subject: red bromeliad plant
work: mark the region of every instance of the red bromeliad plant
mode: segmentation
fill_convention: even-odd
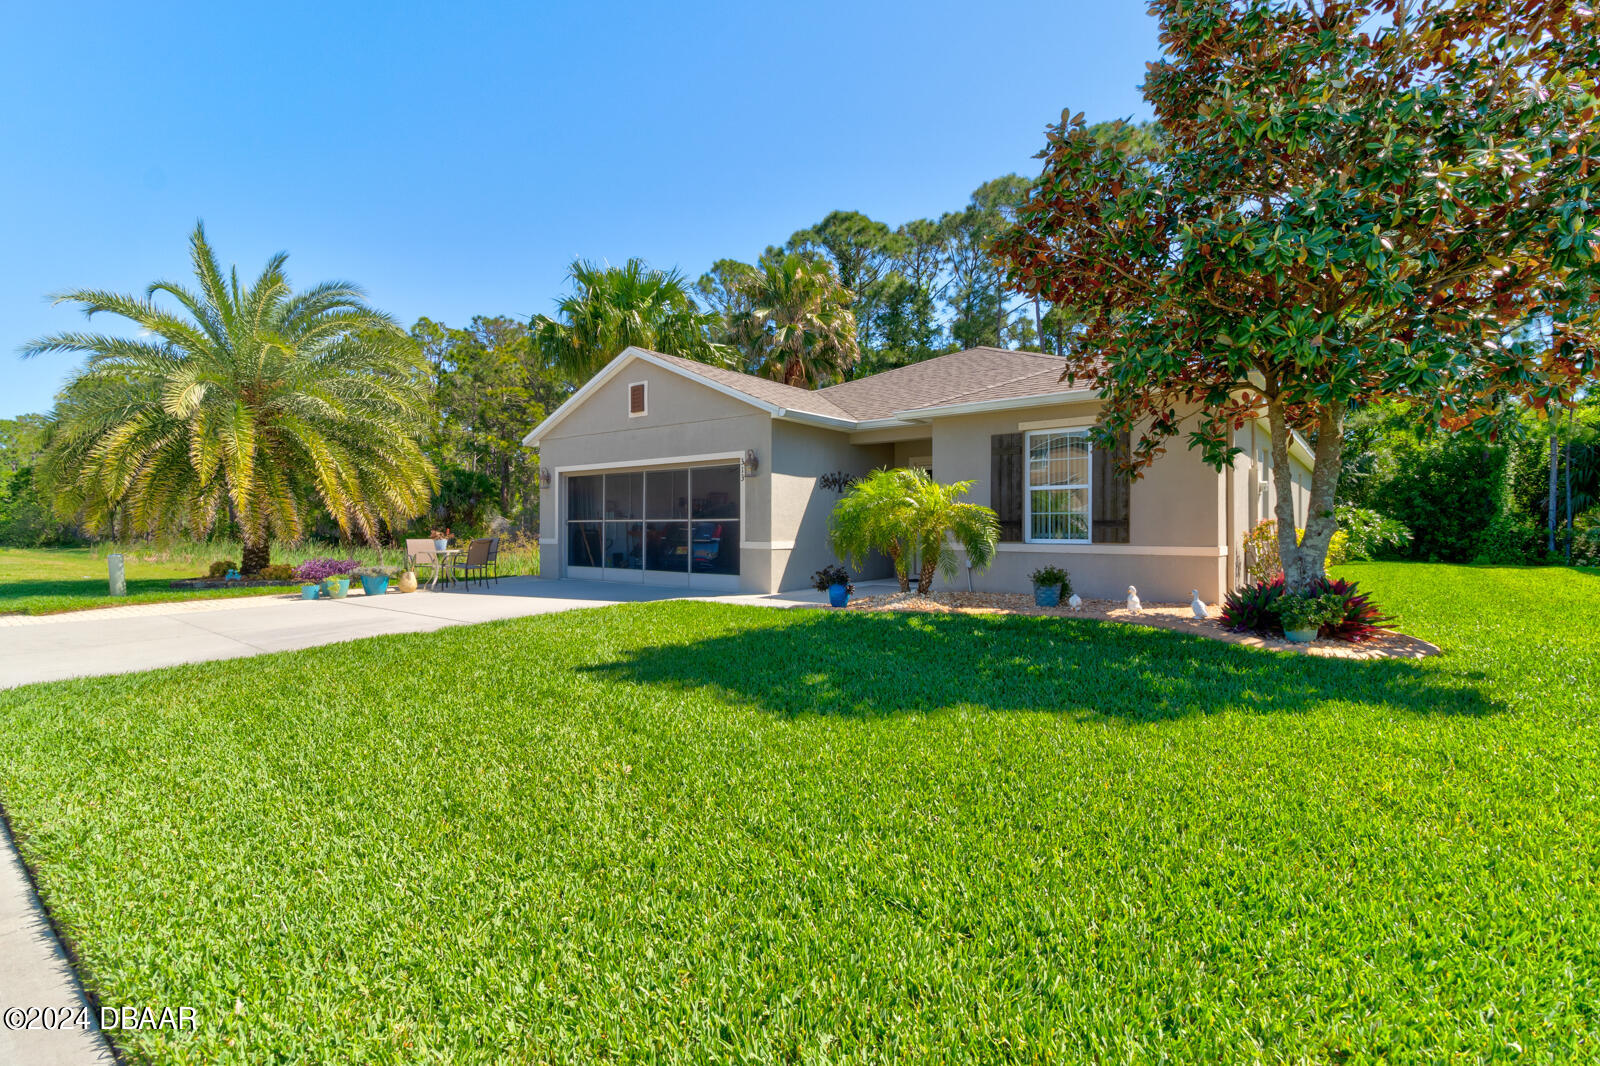
[[[1342,620],[1319,627],[1319,636],[1357,642],[1370,639],[1385,629],[1393,628],[1393,619],[1384,615],[1367,594],[1360,592],[1354,582],[1323,577],[1312,582],[1305,594],[1314,597],[1336,595],[1345,602]],[[1287,594],[1285,577],[1280,574],[1271,579],[1244,585],[1227,593],[1220,620],[1222,627],[1236,631],[1251,631],[1267,634],[1281,634],[1282,628],[1274,605]]]
[[[1129,126],[1091,132],[1080,114],[1050,128],[1041,177],[997,251],[1020,291],[1077,309],[1084,317],[1064,377],[1093,380],[1105,402],[1100,433],[1136,432],[1130,472],[1138,474],[1180,433],[1218,470],[1233,461],[1235,432],[1263,414],[1270,424],[1280,555],[1290,591],[1305,592],[1322,576],[1331,537],[1344,417],[1351,408],[1382,397],[1404,397],[1430,426],[1491,434],[1507,422],[1507,403],[1563,404],[1596,380],[1598,231],[1589,223],[1600,180],[1594,70],[1600,67],[1600,31],[1588,5],[1565,0],[1154,0],[1165,56],[1151,66],[1143,90],[1161,129],[1158,158]],[[1315,462],[1304,539],[1296,544],[1288,453],[1295,430],[1313,437]]]

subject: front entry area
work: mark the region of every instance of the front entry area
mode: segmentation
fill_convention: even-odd
[[[636,582],[721,591],[737,591],[739,585],[742,499],[741,467],[734,464],[624,470],[564,475],[566,514],[564,524],[567,577]]]

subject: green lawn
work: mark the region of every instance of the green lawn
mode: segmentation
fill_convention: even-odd
[[[247,595],[282,594],[292,590],[288,587],[181,591],[169,588],[171,579],[200,577],[207,568],[188,560],[158,561],[141,558],[128,559],[125,572],[128,595],[120,597],[109,596],[107,561],[101,553],[89,548],[52,549],[0,548],[0,614],[45,614],[107,606]]]
[[[1600,574],[1367,563],[1347,568],[1416,634],[1449,650],[1429,662],[1345,662],[1258,651],[1157,630],[1080,620],[786,611],[690,603],[631,605],[0,693],[0,795],[90,986],[107,1006],[196,1006],[201,1030],[120,1035],[125,1050],[156,1062],[792,1062],[1593,1060],[1600,1056]]]

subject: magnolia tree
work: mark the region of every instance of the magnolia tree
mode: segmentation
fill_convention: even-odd
[[[1091,131],[1078,114],[1050,128],[1041,177],[998,250],[1015,287],[1083,314],[1064,377],[1094,382],[1105,402],[1100,434],[1133,433],[1129,472],[1137,476],[1179,433],[1218,470],[1233,462],[1235,431],[1264,414],[1270,426],[1280,553],[1289,589],[1302,592],[1322,576],[1334,520],[1343,420],[1352,408],[1381,397],[1403,398],[1430,427],[1491,435],[1511,422],[1516,407],[1562,405],[1595,380],[1597,231],[1590,217],[1599,177],[1594,70],[1600,69],[1596,18],[1585,5],[1555,0],[1350,0],[1154,0],[1164,52],[1142,87],[1160,126],[1159,157],[1133,127]],[[1315,442],[1310,504],[1303,540],[1296,544],[1288,455],[1295,430]]]

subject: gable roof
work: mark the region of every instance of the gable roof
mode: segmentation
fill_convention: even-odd
[[[939,407],[962,400],[978,390],[999,389],[1028,381],[1028,387],[1007,393],[1016,396],[1073,391],[1072,387],[1058,382],[1064,363],[1061,358],[1038,353],[983,347],[947,354],[821,389],[816,393],[849,412],[856,420],[872,420],[896,417],[901,412]]]
[[[775,418],[800,421],[848,431],[870,423],[882,425],[922,419],[948,409],[982,409],[991,405],[1028,406],[1032,402],[1057,402],[1066,394],[1091,396],[1090,389],[1060,381],[1063,362],[1060,357],[983,346],[937,357],[818,390],[805,389],[729,369],[631,346],[623,351],[522,440],[531,447],[586,400],[588,396],[633,362],[643,361],[689,379],[762,410]]]

